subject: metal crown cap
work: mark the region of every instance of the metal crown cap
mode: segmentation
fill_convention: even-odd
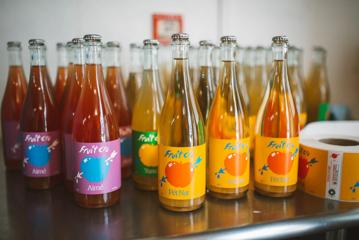
[[[171,36],[172,41],[189,41],[189,35],[186,33],[176,33]]]
[[[237,38],[234,36],[222,36],[220,39],[221,43],[232,43],[237,44]]]
[[[119,42],[117,41],[109,41],[106,43],[106,47],[113,48],[121,48],[121,46]]]
[[[84,43],[84,39],[82,38],[73,38],[71,42],[72,42],[73,45],[82,45]]]
[[[87,34],[82,38],[87,42],[101,42],[102,37],[100,36],[102,35],[96,34]]]
[[[318,51],[326,53],[326,49],[324,47],[320,46],[314,46],[313,49],[314,51]]]
[[[280,36],[275,36],[272,38],[272,42],[276,44],[280,44],[284,43],[287,44],[288,42],[288,37],[284,35]]]
[[[20,48],[21,50],[21,42],[17,41],[11,41],[7,42],[7,47],[10,48]]]
[[[158,47],[159,45],[159,41],[154,39],[145,39],[143,42],[144,46],[151,46]]]
[[[214,44],[211,42],[207,40],[203,40],[199,41],[199,46],[210,47],[214,47]]]
[[[61,48],[66,47],[66,43],[62,42],[58,42],[56,45],[57,49]]]
[[[41,39],[30,39],[28,42],[30,46],[45,46],[45,40]]]
[[[141,46],[139,44],[135,43],[130,43],[130,48],[132,49],[137,48],[141,48]]]

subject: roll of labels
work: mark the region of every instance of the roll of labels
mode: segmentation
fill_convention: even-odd
[[[347,121],[345,122],[321,122],[310,124],[301,132],[298,181],[301,189],[309,194],[324,198],[341,201],[359,202],[359,121]]]

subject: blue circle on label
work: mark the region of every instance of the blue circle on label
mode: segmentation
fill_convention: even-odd
[[[47,165],[50,159],[50,154],[48,150],[48,145],[31,145],[27,147],[26,152],[26,156],[27,156],[29,160],[28,160],[33,166],[38,167],[43,167]]]
[[[107,176],[110,168],[110,164],[109,162],[107,163],[105,162],[105,158],[97,157],[99,158],[93,157],[86,157],[82,159],[80,164],[80,168],[83,173],[84,178],[88,181],[92,183],[99,183],[103,181]]]

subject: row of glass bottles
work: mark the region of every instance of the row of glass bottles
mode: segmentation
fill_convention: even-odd
[[[161,107],[161,86],[158,81],[150,80],[158,78],[156,58],[158,43],[151,41],[145,42],[146,61],[143,82],[147,87],[142,87],[138,100],[134,108],[134,118],[141,120],[138,126],[133,120],[134,138],[134,148],[138,147],[138,160],[135,156],[135,172],[134,177],[136,184],[136,161],[142,163],[143,173],[155,175],[154,182],[157,183],[156,176],[156,171],[150,171],[151,167],[156,169],[156,159],[157,151],[165,157],[159,161],[159,186],[163,186],[163,190],[159,191],[161,202],[168,208],[175,210],[189,210],[194,209],[201,205],[204,199],[204,189],[200,179],[204,179],[205,175],[204,164],[206,156],[204,133],[205,125],[195,99],[189,76],[188,53],[188,36],[184,34],[173,35],[173,51],[174,59],[172,79],[165,104],[161,115],[160,126],[158,130],[158,115],[152,122],[152,129],[142,128],[141,123],[146,122],[146,113],[149,120],[153,119],[153,115],[159,114]],[[81,205],[91,207],[110,205],[118,200],[118,190],[104,194],[92,194],[98,191],[103,193],[105,187],[114,189],[119,188],[117,181],[110,182],[105,186],[90,185],[82,179],[100,180],[104,171],[115,179],[119,178],[117,173],[111,174],[110,167],[106,168],[100,173],[95,173],[104,155],[94,156],[95,149],[111,149],[111,141],[118,142],[119,137],[116,133],[116,118],[123,117],[111,117],[111,105],[102,85],[101,44],[98,35],[89,35],[86,39],[87,52],[85,78],[77,106],[72,125],[72,132],[70,146],[77,148],[82,155],[79,161],[80,170],[76,174],[75,194],[77,202]],[[241,146],[242,151],[228,157],[226,168],[220,169],[214,174],[218,180],[225,172],[238,171],[238,166],[229,160],[234,159],[240,159],[248,161],[249,155],[245,139],[248,128],[245,118],[245,109],[236,78],[236,68],[235,55],[236,43],[234,37],[223,37],[221,49],[222,65],[221,79],[212,108],[215,123],[213,128],[208,125],[209,144],[220,145],[215,141],[232,136],[240,137],[243,143],[234,142],[232,146]],[[30,165],[37,166],[33,159],[47,159],[43,164],[49,162],[57,162],[59,141],[56,122],[49,124],[47,115],[42,121],[35,120],[35,127],[26,127],[28,117],[21,117],[26,119],[21,128],[25,135],[25,154],[29,155]],[[32,64],[29,88],[47,93],[46,104],[34,102],[33,97],[27,97],[25,102],[26,110],[31,104],[34,114],[30,111],[22,111],[35,115],[44,111],[45,107],[51,110],[54,105],[51,101],[51,85],[47,74],[44,42],[39,40],[32,40],[30,44]],[[37,188],[45,188],[57,181],[57,177],[34,178],[31,174],[43,174],[47,169],[30,169],[28,179],[30,186]],[[203,42],[203,65],[208,65],[209,54],[205,52],[211,48],[210,44]],[[111,166],[118,152],[115,148],[105,160],[107,166]],[[36,146],[37,139],[46,140],[47,148]],[[58,164],[49,167],[48,172],[58,173]],[[244,190],[240,191],[236,188],[232,194],[241,196],[246,189],[244,181]],[[187,151],[187,157],[192,159],[198,156],[194,162],[186,163],[184,159]],[[76,49],[82,46],[81,41],[75,39],[73,43]],[[228,102],[228,96],[238,97],[234,104]],[[160,149],[156,147],[158,139],[156,129],[160,132]],[[108,91],[117,83],[115,79],[111,85],[107,80]],[[184,199],[175,197],[180,194],[192,195]],[[108,43],[109,48],[117,48],[115,43]],[[46,149],[48,153],[45,158],[40,158]],[[139,108],[139,118],[135,113],[137,104]],[[191,192],[182,191],[184,187],[188,187]],[[152,130],[156,135],[145,135]],[[229,197],[229,192],[219,193]],[[112,76],[108,67],[107,77]],[[107,144],[97,146],[98,141]],[[144,141],[139,147],[137,140]],[[98,123],[107,122],[106,127]],[[51,132],[41,135],[40,131]],[[143,107],[143,103],[148,103],[148,107]],[[242,113],[238,121],[238,111]],[[114,93],[122,92],[115,88]],[[69,87],[73,81],[69,78]],[[128,129],[128,122],[123,125]],[[148,100],[149,96],[152,100],[152,104]],[[235,112],[230,114],[225,110]],[[86,146],[90,141],[92,146]],[[56,111],[53,115],[56,120]],[[211,151],[208,156],[211,160]],[[34,91],[29,91],[28,96]],[[67,123],[72,120],[64,120]],[[48,129],[48,125],[54,126]],[[179,161],[174,161],[177,157]]]

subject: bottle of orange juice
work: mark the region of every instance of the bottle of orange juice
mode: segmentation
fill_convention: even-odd
[[[296,189],[298,169],[299,135],[299,118],[292,95],[288,79],[287,68],[287,48],[288,38],[285,36],[277,36],[272,38],[273,64],[273,68],[271,77],[268,83],[265,95],[258,114],[256,125],[255,155],[254,162],[255,181],[254,184],[256,191],[264,195],[275,197],[284,197],[293,194]]]
[[[307,100],[308,118],[308,122],[311,122],[321,120],[327,120],[329,117],[329,110],[330,92],[328,80],[327,76],[326,61],[326,50],[321,47],[315,47],[314,49],[313,58],[310,72],[308,78],[305,83],[305,95]]]
[[[189,211],[200,208],[205,201],[206,175],[206,155],[205,132],[204,122],[192,88],[189,70],[189,62],[188,58],[189,44],[189,39],[188,34],[182,33],[172,34],[172,50],[173,60],[171,81],[161,115],[159,131],[159,139],[160,143],[159,148],[158,183],[159,199],[162,206],[167,209],[175,211]]]
[[[205,40],[199,42],[200,46],[198,50],[199,72],[199,77],[198,86],[196,92],[197,100],[204,120],[206,123],[209,113],[210,109],[214,95],[214,76],[211,58],[212,48],[213,48],[213,44]]]
[[[148,39],[144,41],[144,61],[143,80],[133,112],[132,125],[133,137],[133,156],[134,164],[133,179],[137,188],[145,190],[156,190],[158,185],[157,181],[158,159],[158,130],[160,118],[160,114],[163,104],[163,100],[162,91],[160,85],[158,62],[158,41]]]
[[[247,112],[243,98],[239,90],[241,86],[237,87],[235,54],[236,46],[236,38],[232,36],[225,36],[221,38],[221,55],[222,63],[220,79],[219,83],[209,117],[208,124],[209,155],[208,186],[210,194],[219,198],[230,199],[243,197],[248,189],[250,165],[249,147],[250,141],[250,133]]]
[[[126,87],[127,98],[129,103],[130,109],[133,110],[136,100],[138,96],[138,92],[140,88],[141,83],[142,71],[142,51],[141,47],[137,44],[135,43],[131,43],[130,46],[130,70],[128,80]]]
[[[306,104],[303,91],[302,84],[302,79],[300,78],[299,67],[299,49],[293,46],[290,46],[288,52],[288,78],[292,92],[292,96],[293,96],[297,111],[299,115],[300,129],[304,128],[305,125],[307,120],[307,115]]]

